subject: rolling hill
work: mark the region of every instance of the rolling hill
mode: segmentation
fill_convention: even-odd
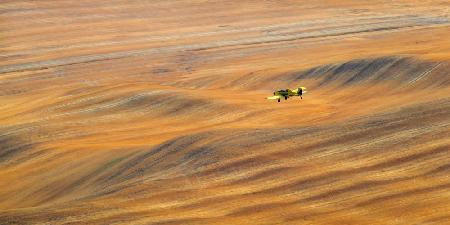
[[[270,0],[220,1],[103,1],[30,1],[1,1],[0,9],[0,224],[450,224],[450,13],[450,2],[437,0],[315,1]],[[265,99],[275,90],[306,86],[308,91],[302,99],[294,98],[279,103]]]

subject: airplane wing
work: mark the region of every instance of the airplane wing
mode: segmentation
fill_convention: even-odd
[[[302,88],[302,92],[303,94],[307,92],[305,87],[300,87],[301,90]],[[292,89],[293,94],[294,93],[298,93],[298,88],[294,88],[296,89]]]
[[[272,97],[267,97],[267,99],[274,100],[280,99],[282,97],[280,96],[270,96]]]

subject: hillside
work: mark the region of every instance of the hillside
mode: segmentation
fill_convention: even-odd
[[[237,1],[102,1],[45,1],[1,1],[0,6],[0,169],[0,224],[450,224],[450,6],[449,2],[441,0],[347,1],[257,1],[253,0]],[[279,103],[265,99],[275,90],[305,86],[308,91],[302,99],[294,98]]]

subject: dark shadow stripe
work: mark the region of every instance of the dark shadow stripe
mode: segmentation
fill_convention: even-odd
[[[361,202],[355,205],[355,207],[363,207],[395,199],[407,197],[413,195],[423,194],[435,191],[446,190],[450,189],[450,183],[445,183],[438,185],[434,186],[425,188],[420,188],[393,194],[386,195],[379,197],[373,198],[369,200]]]

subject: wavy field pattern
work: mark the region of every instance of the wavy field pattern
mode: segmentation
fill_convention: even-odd
[[[0,224],[450,224],[450,7],[450,3],[444,0],[308,1],[279,0],[209,1],[197,0],[183,1],[68,1],[7,1],[0,3]],[[279,103],[264,99],[275,90],[306,86],[308,91],[302,99],[293,98]]]

